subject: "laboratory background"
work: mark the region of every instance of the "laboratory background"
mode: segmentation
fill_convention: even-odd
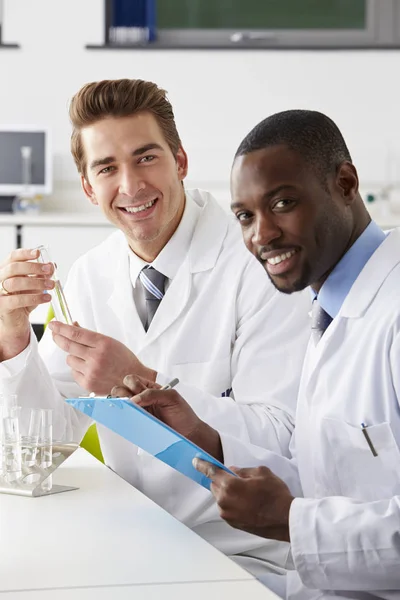
[[[115,229],[85,196],[70,150],[69,102],[85,82],[125,78],[152,81],[168,92],[181,140],[190,162],[185,187],[209,191],[230,215],[230,171],[235,153],[244,136],[260,121],[274,113],[290,109],[312,109],[328,115],[340,128],[359,174],[361,194],[373,219],[385,231],[400,227],[400,127],[399,94],[400,52],[400,0],[0,0],[0,262],[14,249],[45,246],[43,262],[56,262],[58,278],[63,284],[74,261],[107,238]],[[32,428],[40,422],[43,439],[25,441],[28,448],[52,448],[39,467],[46,469],[47,489],[42,479],[21,484],[14,479],[0,495],[0,545],[6,559],[0,583],[4,600],[93,599],[183,600],[230,599],[275,600],[279,597],[206,541],[92,456],[102,459],[97,433],[91,434],[89,455],[79,444],[57,448],[51,435],[59,417],[38,399],[40,414],[31,409]],[[49,317],[49,304],[42,304],[29,315],[37,338],[41,339]],[[0,445],[0,452],[15,452],[15,448]],[[125,456],[127,446],[122,447],[120,458]],[[230,396],[231,387],[221,396]]]
[[[32,190],[41,197],[26,209],[14,205],[14,216],[7,212],[7,203],[0,204],[0,253],[2,257],[15,245],[29,246],[45,243],[52,247],[64,279],[73,261],[87,249],[104,238],[110,228],[98,209],[88,202],[81,191],[79,178],[69,150],[70,126],[67,110],[71,97],[86,82],[103,79],[140,78],[153,81],[165,89],[174,108],[178,130],[189,158],[188,187],[198,187],[211,191],[224,208],[229,211],[229,175],[234,153],[243,137],[258,121],[275,112],[295,108],[319,110],[331,117],[343,132],[359,174],[362,194],[378,224],[388,228],[400,223],[400,150],[397,72],[399,68],[400,26],[400,9],[398,0],[310,0],[296,1],[158,0],[145,15],[138,1],[128,26],[123,26],[124,6],[116,18],[109,13],[113,2],[101,0],[68,0],[2,0],[0,51],[0,129],[13,131],[34,129],[45,132],[48,155],[40,158],[46,166],[46,181]],[[10,174],[5,165],[0,171],[0,196],[9,196]],[[6,151],[0,144],[0,157]]]

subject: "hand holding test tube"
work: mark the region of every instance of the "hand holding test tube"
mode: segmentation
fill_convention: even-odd
[[[68,307],[62,286],[58,277],[56,264],[52,261],[47,247],[43,246],[39,246],[37,249],[40,253],[38,258],[38,262],[45,263],[53,263],[54,267],[54,271],[52,278],[55,283],[54,289],[49,292],[52,297],[52,305],[56,319],[61,322],[70,325],[74,324]]]

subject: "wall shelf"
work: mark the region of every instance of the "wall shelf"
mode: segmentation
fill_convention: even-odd
[[[173,44],[154,42],[148,44],[138,45],[113,45],[109,44],[93,45],[86,45],[85,48],[89,50],[139,50],[143,51],[160,50],[251,50],[292,51],[333,51],[337,52],[344,51],[364,51],[368,50],[373,51],[385,51],[400,50],[400,45],[396,44],[377,46],[368,45],[352,46],[333,46],[325,45],[317,46],[313,45],[307,46],[277,46],[277,45],[270,47],[259,44],[241,44],[219,45],[207,45]]]

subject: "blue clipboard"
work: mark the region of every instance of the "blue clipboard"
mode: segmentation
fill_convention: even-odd
[[[127,399],[96,397],[92,398],[74,398],[65,400],[68,404],[142,449],[209,490],[212,481],[193,467],[192,460],[196,457],[207,461],[235,476],[237,476],[225,466],[199,447],[138,405],[132,403]]]

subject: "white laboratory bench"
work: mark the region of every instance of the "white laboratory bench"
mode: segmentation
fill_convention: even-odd
[[[25,213],[0,213],[0,225],[9,225],[13,226],[22,225],[37,225],[58,226],[62,225],[69,226],[95,226],[104,225],[112,227],[100,210],[99,211],[74,213],[62,212],[40,212],[36,214]]]
[[[103,600],[110,598],[117,600],[133,599],[138,600],[196,600],[201,598],[239,600],[249,596],[254,600],[276,600],[276,596],[230,559],[214,548],[82,449],[78,449],[53,475],[54,483],[80,487],[76,490],[37,498],[0,494],[0,593],[2,600]]]
[[[13,592],[1,594],[2,600],[135,600],[241,600],[247,598],[251,600],[280,600],[277,596],[273,594],[256,581],[197,582],[180,584],[147,585],[125,586],[112,586],[105,588],[94,587],[90,588],[75,588],[51,590],[42,590],[23,592]]]

